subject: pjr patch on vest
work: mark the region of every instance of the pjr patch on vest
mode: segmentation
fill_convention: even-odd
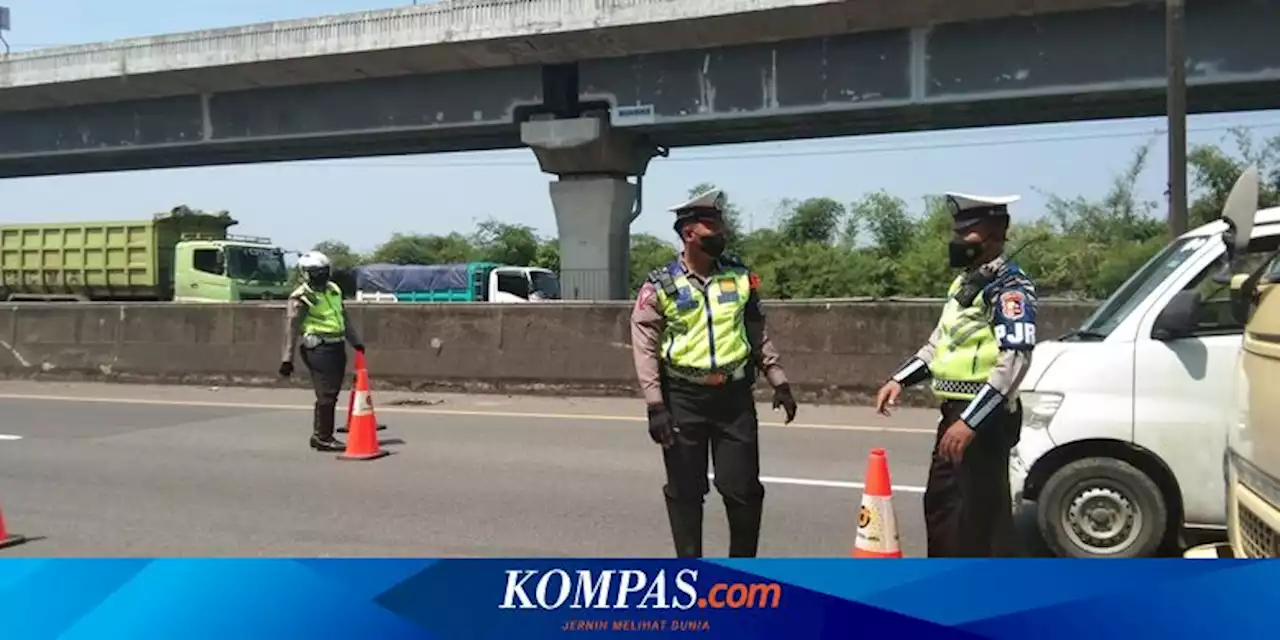
[[[1025,298],[1022,292],[1016,291],[1007,291],[1000,295],[999,301],[1001,314],[1007,319],[1012,321],[1022,319],[1025,314]]]
[[[735,281],[731,279],[723,279],[718,282],[720,293],[735,293],[737,290]]]

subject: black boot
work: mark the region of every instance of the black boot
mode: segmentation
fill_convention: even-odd
[[[703,507],[701,503],[677,503],[667,498],[666,503],[676,555],[679,558],[691,558],[702,557],[702,541]]]
[[[744,505],[731,505],[726,502],[726,508],[730,533],[729,557],[757,557],[762,515],[762,501]]]
[[[333,437],[335,420],[334,413],[334,406],[317,404],[314,415],[313,424],[313,435],[310,440],[311,449],[324,452],[338,452],[345,451],[347,445]]]
[[[346,444],[331,436],[327,439],[323,439],[318,436],[313,435],[310,440],[310,445],[312,449],[323,452],[343,452],[346,448]]]

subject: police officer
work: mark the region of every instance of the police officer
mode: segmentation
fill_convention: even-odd
[[[1028,368],[1035,343],[1036,298],[1033,280],[1005,255],[1004,250],[1009,221],[1008,205],[1019,200],[1019,196],[985,197],[949,192],[945,198],[954,221],[949,250],[951,267],[965,270],[951,285],[941,318],[926,345],[904,364],[879,391],[875,409],[886,416],[903,388],[932,378],[932,390],[941,402],[941,415],[924,499],[928,552],[930,557],[1004,557],[1017,555],[1008,472],[1009,453],[1020,437],[1022,410],[1016,391]]]
[[[302,337],[300,352],[303,362],[308,368],[316,397],[310,446],[317,451],[343,451],[346,445],[334,437],[336,404],[345,375],[347,360],[345,343],[350,342],[355,350],[363,353],[364,347],[344,307],[341,288],[331,280],[332,272],[330,260],[323,253],[312,251],[301,256],[297,265],[302,275],[302,284],[291,293],[287,304],[284,351],[279,371],[281,376],[288,377],[294,372],[293,355],[298,336]]]
[[[631,320],[635,367],[648,409],[649,433],[654,442],[662,445],[667,481],[663,489],[677,557],[702,557],[703,502],[709,491],[707,474],[709,449],[715,468],[715,485],[725,504],[730,532],[729,557],[753,557],[757,554],[764,490],[759,478],[758,420],[752,389],[758,366],[775,390],[772,408],[784,407],[788,424],[798,410],[775,348],[767,336],[758,292],[758,277],[740,262],[722,257],[726,244],[723,216],[724,194],[713,189],[671,209],[676,215],[675,229],[683,241],[683,251],[678,260],[650,273],[638,293]]]

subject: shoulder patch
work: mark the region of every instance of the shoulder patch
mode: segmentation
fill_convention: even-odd
[[[655,296],[655,284],[651,282],[640,287],[639,293],[634,307],[637,311],[643,308],[654,300]]]
[[[1026,300],[1024,295],[1021,291],[1009,290],[1000,294],[999,299],[1000,308],[1003,316],[1010,321],[1014,321],[1022,319],[1025,315],[1025,310]]]

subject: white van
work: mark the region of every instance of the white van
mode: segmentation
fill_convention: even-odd
[[[1170,548],[1190,529],[1225,535],[1223,459],[1228,421],[1234,408],[1233,382],[1244,328],[1230,312],[1230,284],[1221,281],[1226,265],[1223,235],[1229,225],[1220,219],[1178,237],[1136,272],[1075,331],[1059,339],[1040,343],[1022,387],[1024,418],[1021,440],[1009,459],[1014,506],[1034,509],[1036,524],[1052,552],[1064,557],[1144,557]],[[1239,270],[1256,268],[1280,247],[1280,207],[1259,211]]]

